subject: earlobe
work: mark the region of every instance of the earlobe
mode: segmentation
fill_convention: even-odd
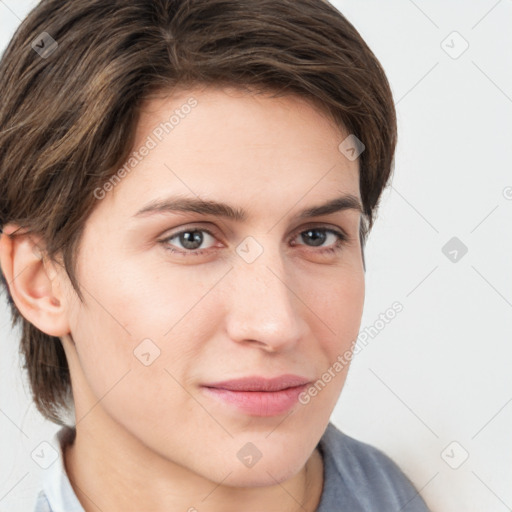
[[[40,249],[41,245],[41,239],[34,235],[17,231],[19,226],[10,224],[3,227],[0,242],[0,266],[7,282],[12,299],[23,317],[47,335],[61,337],[70,331],[65,307],[66,303],[62,294],[58,276],[52,263],[44,260]],[[16,232],[15,236],[9,236]]]

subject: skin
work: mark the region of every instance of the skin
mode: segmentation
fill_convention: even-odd
[[[364,302],[364,274],[359,237],[360,211],[349,209],[305,220],[297,218],[299,211],[349,193],[360,200],[358,160],[350,161],[337,148],[346,135],[312,105],[297,96],[273,98],[232,89],[199,88],[147,101],[138,125],[134,148],[139,148],[153,129],[193,96],[199,103],[96,207],[86,224],[78,258],[77,274],[86,301],[80,303],[61,265],[39,259],[32,249],[38,237],[1,238],[0,261],[13,298],[24,317],[44,332],[61,338],[70,367],[78,433],[74,444],[65,451],[65,465],[73,487],[86,512],[99,510],[268,511],[316,510],[323,486],[322,457],[316,448],[345,382],[348,366],[343,369],[306,405],[296,403],[290,413],[267,417],[249,415],[202,394],[200,384],[252,375],[271,377],[291,373],[316,381],[357,338]],[[160,213],[137,219],[132,216],[149,201],[173,194],[225,202],[247,211],[248,220],[238,221],[196,213]],[[165,245],[188,252],[181,237],[168,238],[184,228],[209,229],[215,236],[203,232],[202,255],[178,255],[165,250]],[[327,233],[319,247],[301,234],[313,227],[343,230],[348,238],[336,253],[322,253],[323,249],[337,246],[337,236]],[[161,354],[147,367],[133,353],[142,340],[150,338]],[[246,237],[253,237],[264,251],[250,264],[235,251]],[[249,441],[263,454],[251,469],[240,462],[236,453]],[[3,230],[8,234],[18,227],[11,224]]]

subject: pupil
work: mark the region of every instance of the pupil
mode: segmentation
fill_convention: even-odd
[[[312,229],[305,232],[306,236],[312,241],[314,246],[318,246],[325,242],[325,238],[326,234],[322,231],[317,229]],[[316,234],[320,233],[320,236],[316,236],[313,234],[317,233]],[[304,234],[303,237],[304,239]]]
[[[185,248],[192,249],[197,249],[201,245],[203,240],[203,234],[199,231],[190,231],[184,233],[180,236],[181,240],[180,241]],[[192,232],[193,236],[189,236]]]

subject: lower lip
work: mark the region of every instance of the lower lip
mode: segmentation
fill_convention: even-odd
[[[232,391],[224,389],[203,387],[203,390],[209,395],[228,404],[236,407],[240,410],[249,415],[265,417],[278,415],[285,413],[293,407],[298,401],[299,395],[307,388],[307,384],[278,391],[269,392],[249,391]]]

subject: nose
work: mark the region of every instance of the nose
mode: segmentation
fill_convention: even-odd
[[[308,327],[304,314],[307,309],[303,298],[293,289],[299,287],[293,281],[292,269],[286,270],[285,263],[278,250],[272,252],[267,248],[252,264],[239,259],[230,273],[230,304],[227,316],[226,327],[230,339],[236,342],[251,344],[269,352],[287,351],[294,348],[306,335]]]

